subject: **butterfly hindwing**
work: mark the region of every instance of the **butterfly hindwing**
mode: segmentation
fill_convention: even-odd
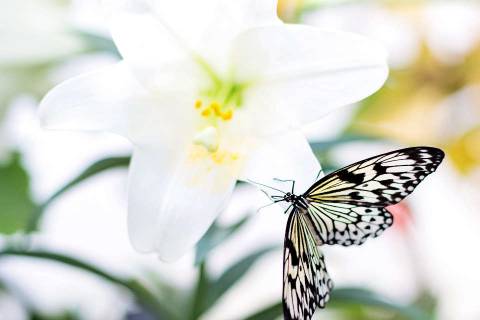
[[[327,272],[323,255],[317,247],[313,236],[308,226],[306,215],[294,209],[290,215],[287,224],[284,248],[284,263],[283,302],[284,318],[287,320],[310,320],[314,312],[317,307],[323,308],[328,300],[333,286],[332,282]]]
[[[369,238],[373,238],[379,236],[382,232],[393,224],[393,216],[385,208],[375,207],[358,207],[354,205],[341,203],[310,203],[308,211],[313,227],[318,235],[317,240],[317,244],[338,244],[346,246],[363,244]]]
[[[415,147],[395,151],[376,156],[353,164],[326,176],[317,182],[305,192],[303,196],[309,203],[308,213],[317,235],[317,244],[338,244],[345,245],[362,244],[366,239],[376,237],[393,224],[393,217],[384,207],[395,204],[402,200],[413,191],[426,176],[434,172],[445,156],[442,150],[430,147]]]

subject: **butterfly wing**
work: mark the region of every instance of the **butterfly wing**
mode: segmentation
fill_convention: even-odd
[[[332,282],[327,272],[323,255],[318,249],[312,234],[307,224],[306,216],[294,208],[288,219],[284,247],[284,266],[283,273],[284,277],[283,286],[283,302],[284,318],[287,320],[307,320],[311,318],[317,306],[323,308],[328,300],[330,292],[333,286]]]
[[[378,236],[393,223],[393,216],[384,208],[399,202],[412,192],[424,178],[435,171],[445,156],[440,149],[429,147],[416,147],[398,150],[380,155],[355,163],[326,176],[314,184],[303,195],[309,203],[309,218],[318,236],[317,244],[340,244],[346,246],[363,243],[366,239]]]
[[[320,203],[311,203],[308,212],[317,236],[317,244],[338,244],[346,246],[363,244],[369,238],[373,238],[379,236],[382,232],[393,224],[393,216],[384,208],[375,207],[371,208],[367,207],[359,207],[350,204]]]

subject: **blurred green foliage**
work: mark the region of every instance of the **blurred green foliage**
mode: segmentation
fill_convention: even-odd
[[[381,319],[390,320],[429,320],[433,319],[431,315],[426,313],[422,309],[415,305],[404,305],[393,302],[372,291],[361,288],[353,287],[345,287],[341,288],[334,288],[328,307],[329,310],[334,312],[337,319],[352,320],[350,319],[361,320]],[[247,320],[264,320],[275,319],[281,317],[283,311],[281,302],[278,302],[244,319]]]
[[[30,320],[80,320],[81,318],[78,314],[72,311],[66,311],[59,314],[53,314],[55,315],[50,314],[46,315],[36,312],[33,312],[30,316]]]
[[[48,80],[48,74],[54,64],[50,63],[18,66],[8,66],[0,65],[0,126],[8,109],[8,107],[12,100],[19,95],[27,93],[35,97],[40,97],[51,87],[51,83]]]
[[[30,187],[28,174],[22,166],[21,161],[21,156],[17,153],[13,153],[8,162],[0,166],[0,233],[7,234],[12,234],[21,231],[25,229],[29,220],[35,205],[30,195]]]
[[[274,247],[265,247],[243,257],[228,267],[217,277],[213,277],[208,269],[208,261],[205,257],[197,269],[197,279],[186,292],[176,288],[164,280],[160,279],[156,273],[150,273],[150,285],[146,286],[137,280],[116,275],[112,272],[96,266],[89,262],[63,254],[42,250],[6,249],[0,252],[0,257],[13,256],[25,257],[52,261],[93,274],[108,282],[125,289],[131,294],[135,304],[131,307],[133,318],[148,319],[191,320],[198,319],[206,314],[225,294],[231,288],[242,279],[255,264],[266,255],[282,248]],[[361,288],[334,288],[328,308],[337,312],[341,319],[350,319],[363,320],[372,319],[372,314],[377,314],[374,319],[397,320],[429,320],[433,317],[415,305],[404,305],[396,303],[371,291]],[[280,301],[275,303],[246,317],[245,320],[269,320],[281,317],[282,313],[282,305]],[[225,231],[217,227],[209,230],[202,240],[220,237]],[[74,314],[66,313],[60,317],[41,317],[33,310],[32,319],[75,319]],[[238,222],[224,228],[230,230],[239,230]]]
[[[46,208],[55,200],[66,192],[80,183],[96,175],[108,170],[120,167],[127,167],[130,162],[130,157],[111,157],[99,160],[92,164],[79,174],[79,175],[68,182],[41,204],[37,205],[32,212],[26,231],[29,232],[35,231],[38,227],[38,224]]]
[[[247,222],[250,216],[246,216],[238,222],[226,227],[222,226],[215,222],[211,226],[205,235],[198,243],[196,247],[195,265],[199,265],[204,262],[209,252],[222,243],[227,240]]]

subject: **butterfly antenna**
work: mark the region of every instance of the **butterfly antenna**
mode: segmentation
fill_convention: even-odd
[[[260,186],[272,189],[273,190],[280,192],[283,194],[287,194],[283,191],[278,189],[261,183],[255,182],[249,179],[245,181],[249,182],[258,186]]]
[[[290,179],[285,179],[273,178],[273,180],[283,182],[294,182],[294,180]]]
[[[271,197],[265,190],[261,189],[259,190],[267,196],[267,198],[271,199]]]
[[[294,193],[295,185],[295,180],[289,179],[284,179],[274,178],[275,181],[284,182],[291,182],[292,184],[291,189],[291,193]]]

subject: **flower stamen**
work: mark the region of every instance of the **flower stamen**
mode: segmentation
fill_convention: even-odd
[[[211,114],[211,109],[209,108],[205,109],[201,112],[201,114],[204,118],[205,117],[209,117]]]
[[[213,116],[220,119],[224,121],[228,121],[232,119],[234,114],[233,108],[229,108],[225,111],[223,110],[224,108],[221,104],[216,101],[211,102],[206,108],[202,109],[203,103],[201,99],[197,100],[196,101],[194,105],[196,107],[194,108],[202,111],[200,113],[202,117],[209,118]]]
[[[214,112],[217,117],[220,116],[221,116],[222,112],[221,111],[221,107],[219,103],[215,101],[211,103],[210,107]]]
[[[233,111],[234,110],[230,109],[228,110],[224,113],[221,116],[221,117],[224,121],[228,121],[232,119],[233,115]]]

